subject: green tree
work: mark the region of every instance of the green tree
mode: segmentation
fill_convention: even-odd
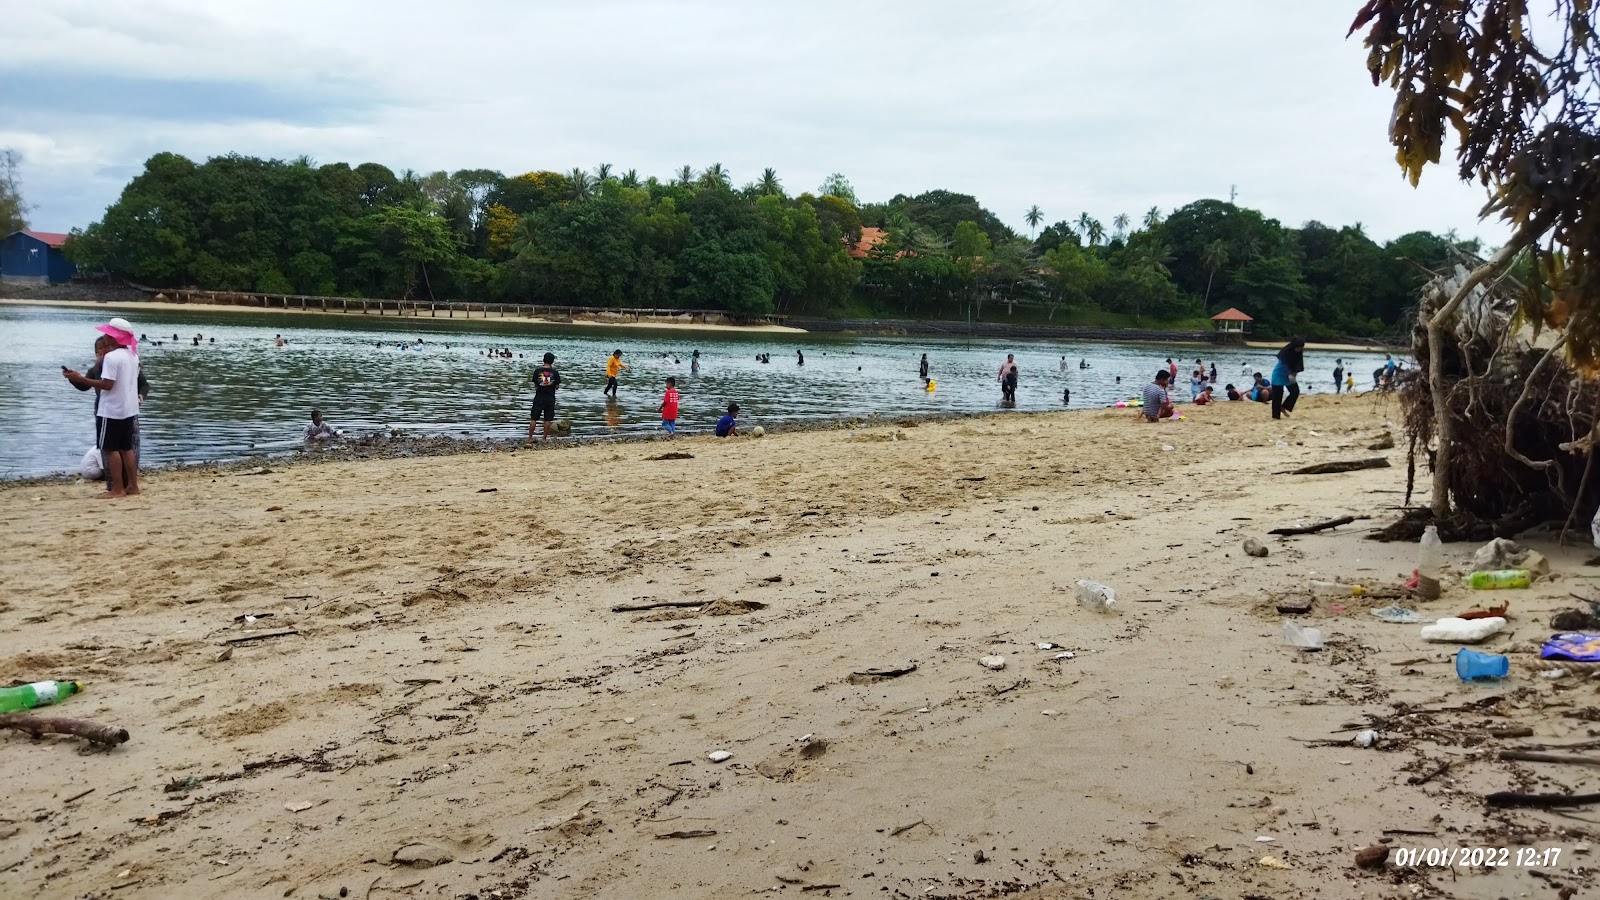
[[[1079,308],[1092,308],[1109,275],[1109,267],[1103,259],[1085,252],[1075,244],[1062,243],[1042,257],[1046,270],[1046,285],[1050,319],[1060,305]]]
[[[763,196],[782,196],[783,190],[775,169],[769,167],[764,169],[760,180],[757,184],[757,192]]]
[[[1034,232],[1043,218],[1043,214],[1037,204],[1031,206],[1025,214],[1025,220],[1030,228],[1030,241],[1034,236]]]
[[[823,182],[818,191],[819,195],[836,197],[859,209],[860,203],[850,182],[843,174],[835,172],[829,175]]]
[[[21,163],[21,156],[14,148],[0,149],[0,237],[28,228],[27,213],[29,208],[23,199],[17,174]]]
[[[1145,229],[1152,230],[1163,223],[1163,218],[1159,207],[1152,206],[1145,214],[1142,221]]]
[[[687,188],[693,186],[695,182],[696,173],[691,166],[685,165],[679,169],[675,176],[675,184],[681,187]]]
[[[980,259],[988,255],[991,248],[990,237],[973,221],[963,221],[955,227],[950,248],[950,256],[960,259]]]
[[[401,299],[410,299],[420,279],[431,297],[432,293],[428,272],[428,265],[445,266],[456,259],[458,243],[444,219],[404,206],[391,206],[378,211],[372,218],[385,248],[392,255],[395,265],[395,282]]]

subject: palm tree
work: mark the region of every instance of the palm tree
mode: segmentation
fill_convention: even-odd
[[[706,185],[717,187],[727,187],[730,182],[730,175],[721,163],[712,163],[704,172],[701,177],[701,182]]]
[[[1030,241],[1033,237],[1038,225],[1043,219],[1043,215],[1038,205],[1035,204],[1030,207],[1025,214],[1025,220],[1030,227]]]
[[[1087,239],[1089,232],[1089,226],[1093,219],[1087,212],[1082,212],[1076,221],[1076,230]]]
[[[1102,224],[1096,219],[1090,218],[1088,225],[1088,235],[1091,247],[1097,246],[1099,242],[1104,236],[1105,233]]]
[[[695,171],[691,166],[685,165],[678,171],[675,183],[682,187],[689,187],[693,185],[695,180]]]
[[[1158,239],[1146,242],[1141,248],[1137,258],[1139,266],[1150,272],[1162,276],[1170,276],[1170,271],[1167,265],[1173,257],[1171,246],[1165,242]]]
[[[619,180],[619,184],[624,187],[631,188],[637,188],[640,184],[640,179],[635,169],[630,168]]]
[[[1113,218],[1114,238],[1120,241],[1125,237],[1130,221],[1129,216],[1124,213],[1119,213]]]
[[[1159,207],[1153,206],[1146,212],[1143,218],[1143,223],[1146,229],[1152,229],[1161,224],[1162,220],[1162,215]]]
[[[765,196],[782,196],[783,190],[781,183],[777,177],[775,169],[768,167],[763,170],[762,175],[756,187],[759,194]]]
[[[1246,260],[1251,260],[1261,255],[1262,249],[1260,239],[1254,234],[1247,234],[1238,241],[1238,249],[1242,258]]]
[[[1228,263],[1228,251],[1225,242],[1219,239],[1213,241],[1201,250],[1199,257],[1202,266],[1208,270],[1208,279],[1203,308],[1209,311],[1209,296],[1216,271]]]
[[[597,184],[607,182],[611,177],[612,165],[608,163],[602,163],[597,166],[594,175],[594,179]]]
[[[593,195],[594,182],[589,174],[578,168],[574,168],[568,175],[569,185],[567,195],[568,201],[581,202],[591,199]]]

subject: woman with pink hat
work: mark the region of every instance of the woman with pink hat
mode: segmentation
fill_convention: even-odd
[[[137,387],[140,368],[137,356],[137,339],[130,323],[118,316],[96,329],[116,342],[116,348],[105,354],[101,364],[101,377],[94,380],[64,366],[63,374],[73,385],[92,387],[101,391],[98,410],[101,417],[101,431],[99,442],[108,481],[108,491],[100,496],[106,500],[139,493],[137,441],[139,402]]]

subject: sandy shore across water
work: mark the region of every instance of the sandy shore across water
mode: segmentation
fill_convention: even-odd
[[[126,726],[133,739],[110,752],[0,732],[8,804],[0,814],[0,895],[69,898],[355,898],[928,897],[1547,897],[1595,890],[1588,817],[1486,809],[1483,794],[1501,789],[1595,791],[1593,768],[1493,760],[1501,748],[1586,741],[1600,712],[1587,681],[1540,679],[1533,652],[1550,612],[1587,588],[1584,547],[1548,551],[1558,576],[1511,593],[1513,629],[1478,649],[1512,653],[1513,677],[1502,685],[1463,685],[1452,672],[1454,646],[1422,643],[1415,625],[1385,625],[1369,615],[1413,567],[1414,547],[1363,540],[1402,501],[1404,452],[1367,450],[1399,412],[1388,399],[1313,397],[1281,424],[1255,404],[1222,404],[1158,426],[1136,425],[1125,411],[1094,410],[717,441],[713,438],[300,466],[253,475],[224,470],[151,473],[138,499],[96,502],[88,485],[0,485],[0,679],[82,678],[88,692],[42,712]],[[1534,848],[1538,865],[1357,870],[1353,852],[1387,837],[1395,848]],[[1316,576],[1358,580],[1379,595],[1321,601],[1301,620],[1326,632],[1327,649],[1306,654],[1282,645],[1277,600]],[[1273,475],[1309,463],[1381,455],[1396,467],[1325,476]],[[1114,585],[1121,614],[1101,615],[1073,602],[1078,578]],[[1373,517],[1319,535],[1269,539],[1267,530],[1346,514]],[[1483,598],[1453,585],[1424,615],[1453,614]],[[1357,726],[1377,721],[1377,747],[1351,746]],[[1267,542],[1267,559],[1239,551],[1247,536]],[[1529,738],[1491,737],[1491,728],[1522,727]],[[1459,567],[1473,548],[1447,548]]]
[[[91,307],[139,313],[207,312],[303,315],[307,316],[400,321],[422,321],[446,324],[506,323],[545,327],[602,327],[606,328],[737,333],[806,333],[803,329],[771,324],[738,326],[705,323],[608,321],[604,319],[582,319],[569,322],[542,318],[472,314],[453,316],[410,315],[345,312],[333,310],[253,307],[228,304],[182,303],[147,301],[103,301],[0,298],[0,305],[57,307],[78,309]]]

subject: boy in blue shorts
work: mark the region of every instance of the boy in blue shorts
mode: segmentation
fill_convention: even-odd
[[[667,377],[666,382],[666,389],[661,407],[662,425],[669,438],[675,437],[676,431],[676,421],[679,409],[679,395],[674,377]]]

